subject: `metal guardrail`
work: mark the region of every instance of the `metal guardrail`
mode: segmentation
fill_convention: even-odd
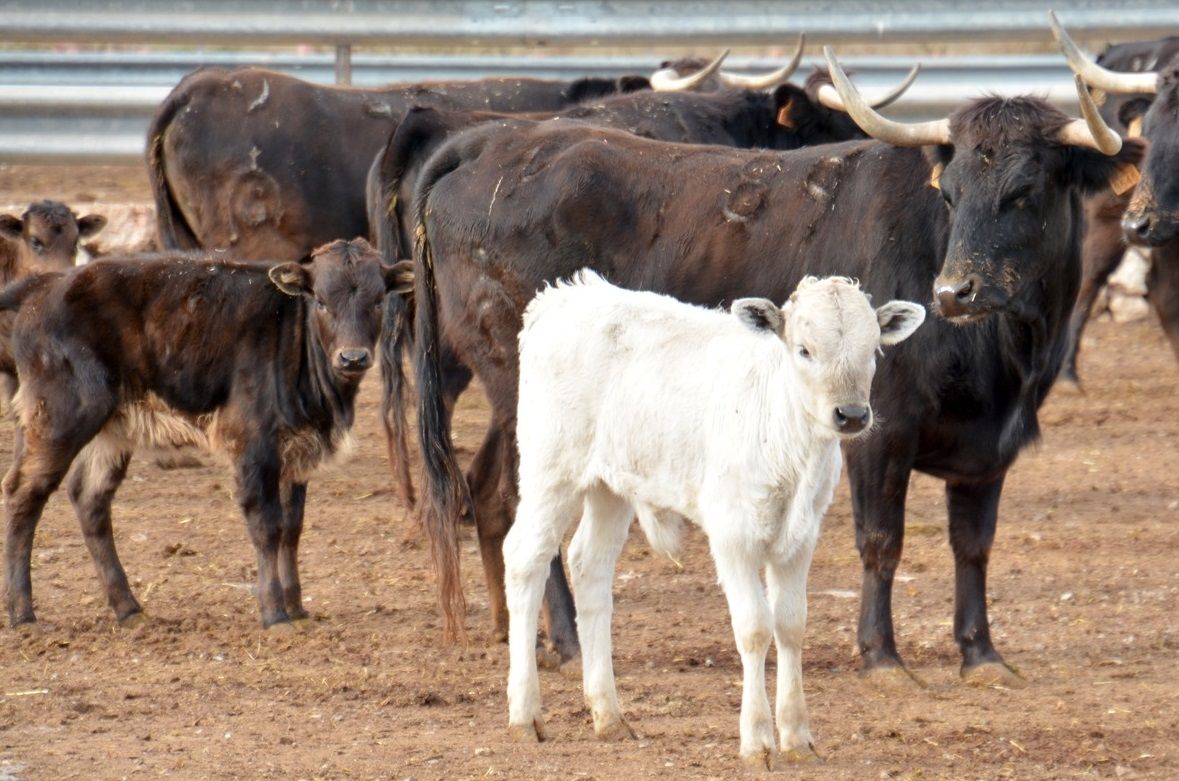
[[[80,41],[119,43],[217,43],[236,46],[289,44],[482,47],[568,45],[777,45],[803,29],[818,42],[851,41],[871,42],[1015,40],[1048,40],[1045,0],[830,0],[820,3],[779,0],[465,0],[209,0],[125,0],[105,6],[89,0],[0,1],[4,40],[33,42]],[[1159,28],[1179,28],[1179,6],[1156,0],[1060,0],[1053,5],[1076,33],[1131,38],[1157,37]]]
[[[147,124],[155,107],[182,75],[200,65],[261,65],[323,83],[339,79],[343,70],[356,85],[504,75],[556,78],[652,72],[658,57],[548,57],[541,54],[548,44],[621,46],[647,44],[711,53],[723,45],[790,46],[799,30],[805,30],[812,45],[823,42],[1012,41],[1049,39],[1043,0],[941,0],[831,0],[823,5],[785,0],[634,0],[442,0],[435,2],[376,0],[272,0],[125,0],[105,5],[82,0],[0,1],[0,42],[183,43],[223,46],[302,43],[337,46],[336,56],[230,52],[68,53],[0,51],[0,161],[127,162],[141,157]],[[925,71],[903,100],[888,110],[894,116],[911,120],[944,115],[963,100],[984,91],[1002,94],[1041,93],[1068,110],[1076,110],[1071,78],[1058,55],[925,58]],[[1068,29],[1080,40],[1151,38],[1179,29],[1179,7],[1146,0],[1124,0],[1115,7],[1103,0],[1074,0],[1054,3]],[[482,55],[351,55],[351,45],[377,45],[458,46],[475,51],[521,45],[537,48],[539,56],[505,57]],[[900,80],[914,58],[846,58],[867,93]],[[777,62],[732,58],[729,67],[769,71]]]
[[[300,57],[219,53],[206,55],[49,55],[24,52],[0,54],[0,162],[129,162],[142,158],[146,129],[154,111],[180,77],[199,65],[259,65],[327,84],[332,81],[331,55]],[[938,58],[926,62],[920,76],[904,98],[886,111],[893,117],[916,120],[945,115],[962,101],[985,91],[1000,94],[1041,93],[1066,110],[1077,111],[1071,76],[1061,56],[1027,55],[1001,58],[989,57]],[[651,72],[659,63],[654,59],[627,57],[528,58],[526,57],[361,57],[354,63],[354,82],[364,85],[497,75],[569,79],[591,74],[609,76]],[[855,72],[854,79],[869,94],[900,82],[914,60],[908,58],[847,58],[846,65]],[[765,72],[781,63],[764,59],[734,58],[731,68]],[[808,57],[794,79],[800,81],[818,61]]]

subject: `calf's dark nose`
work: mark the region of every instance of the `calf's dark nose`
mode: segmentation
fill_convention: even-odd
[[[372,358],[371,351],[367,349],[344,349],[337,352],[337,363],[340,368],[348,370],[358,370],[371,368],[372,362]]]
[[[837,430],[843,433],[856,433],[862,431],[869,423],[871,416],[870,408],[862,405],[842,405],[836,407],[834,413],[834,419]]]

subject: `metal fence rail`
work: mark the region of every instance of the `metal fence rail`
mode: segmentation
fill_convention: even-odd
[[[662,49],[711,53],[727,45],[789,46],[799,30],[806,30],[814,55],[819,42],[877,41],[1048,40],[1047,14],[1041,0],[999,0],[990,3],[918,0],[833,0],[822,5],[778,0],[684,1],[479,0],[428,2],[275,0],[271,2],[244,0],[127,0],[107,5],[79,0],[0,1],[0,42],[193,43],[208,46],[309,43],[342,46],[333,54],[297,55],[277,52],[173,51],[82,53],[0,50],[0,161],[123,162],[141,158],[147,124],[156,105],[185,73],[200,65],[261,65],[323,83],[340,79],[342,54],[347,54],[345,71],[357,86],[500,75],[551,78],[652,72],[659,56],[544,56],[545,44],[658,44]],[[1058,55],[929,58],[917,83],[888,113],[912,119],[944,115],[965,99],[984,91],[1002,94],[1040,93],[1068,110],[1076,110],[1070,74]],[[1054,4],[1063,21],[1077,38],[1099,41],[1157,37],[1179,28],[1179,6],[1136,0],[1117,3],[1073,0]],[[518,44],[534,47],[538,56],[350,54],[352,45],[458,45],[473,52]],[[914,60],[907,57],[846,58],[866,92],[896,83]],[[730,67],[769,70],[780,63],[732,57]]]

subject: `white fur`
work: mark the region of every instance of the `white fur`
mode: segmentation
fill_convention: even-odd
[[[842,464],[834,406],[867,403],[878,348],[906,337],[923,321],[922,307],[895,301],[875,311],[856,284],[844,278],[806,279],[776,317],[770,302],[748,299],[735,303],[733,313],[690,306],[658,294],[620,290],[585,270],[572,282],[543,290],[526,309],[520,340],[519,446],[520,502],[515,522],[504,544],[510,626],[509,721],[514,729],[542,729],[534,643],[538,611],[549,563],[572,520],[582,518],[569,550],[583,660],[583,685],[598,735],[609,738],[626,732],[614,684],[610,632],[613,568],[635,514],[653,547],[669,553],[678,549],[681,518],[693,521],[707,534],[745,671],[740,723],[741,754],[748,759],[766,758],[776,747],[763,667],[771,638],[778,649],[777,713],[778,743],[783,751],[809,752],[811,740],[801,682],[800,652],[806,616],[805,583],[814,546]],[[771,317],[745,321],[735,313],[749,307]],[[879,322],[892,323],[883,338]],[[767,588],[758,575],[765,568]]]

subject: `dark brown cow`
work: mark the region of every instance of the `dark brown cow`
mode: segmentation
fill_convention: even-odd
[[[299,260],[315,246],[337,238],[368,234],[364,201],[364,178],[374,156],[411,104],[498,111],[555,110],[593,97],[647,87],[646,78],[626,77],[616,80],[586,78],[570,82],[512,79],[433,83],[364,89],[314,84],[280,73],[252,67],[237,70],[203,69],[184,77],[157,110],[148,133],[148,156],[161,247],[180,249],[226,249],[239,258]]]
[[[1119,165],[1137,161],[1142,148],[1108,130],[1078,83],[1087,120],[1071,120],[1039,98],[978,98],[946,120],[911,126],[888,122],[861,103],[832,60],[834,76],[853,116],[866,130],[902,146],[867,140],[774,153],[664,143],[554,121],[507,133],[483,126],[456,136],[439,148],[421,176],[416,198],[415,325],[420,437],[427,470],[426,527],[434,541],[443,606],[451,628],[461,620],[454,529],[460,507],[473,501],[496,629],[504,622],[501,545],[516,502],[514,430],[518,379],[517,338],[523,309],[538,287],[588,266],[620,286],[666,293],[689,302],[714,306],[748,295],[783,301],[804,274],[852,276],[879,300],[934,298],[941,318],[927,323],[911,339],[881,359],[873,390],[881,424],[873,436],[846,448],[864,581],[858,641],[866,669],[904,675],[892,625],[891,590],[902,547],[906,489],[914,469],[945,479],[956,580],[953,634],[961,652],[963,677],[978,682],[1019,682],[991,642],[986,607],[986,571],[1004,477],[1022,448],[1040,435],[1036,412],[1060,370],[1068,317],[1077,292],[1082,225],[1081,194],[1103,188]],[[444,346],[473,368],[490,397],[493,424],[473,464],[470,498],[456,466],[440,384],[439,357]],[[576,652],[565,595],[550,600],[556,644],[564,657]]]
[[[412,255],[412,200],[419,172],[431,153],[451,135],[484,122],[497,122],[504,132],[539,121],[570,119],[596,126],[623,129],[639,136],[673,142],[714,144],[740,148],[789,149],[866,137],[841,108],[826,71],[816,70],[802,87],[784,83],[764,92],[746,89],[709,92],[636,93],[609,97],[557,112],[510,115],[413,107],[374,160],[366,187],[372,239],[389,262]],[[388,302],[386,329],[393,336],[381,368],[387,389],[383,414],[391,463],[401,499],[412,506],[414,500],[408,465],[401,356],[408,341],[407,316],[398,301]],[[451,406],[470,380],[470,371],[445,355],[446,396]],[[916,67],[900,85],[874,102],[876,108],[887,105],[904,93],[918,73]]]
[[[334,455],[349,435],[359,382],[372,363],[385,293],[405,287],[409,269],[383,267],[376,252],[364,240],[338,241],[317,250],[308,265],[235,263],[214,257],[168,256],[95,262],[72,272],[27,277],[0,293],[0,310],[19,309],[12,339],[22,383],[18,404],[25,441],[4,481],[8,525],[5,550],[8,616],[13,625],[35,621],[29,568],[33,536],[45,502],[69,472],[69,494],[110,604],[121,623],[141,613],[116,552],[111,527],[111,502],[136,446],[200,445],[223,451],[234,465],[239,500],[258,560],[258,598],[264,627],[305,617],[296,558],[308,478],[317,465]]]

